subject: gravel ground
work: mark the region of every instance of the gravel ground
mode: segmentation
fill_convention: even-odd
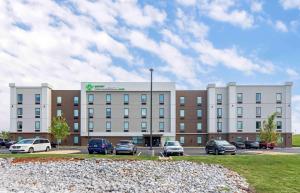
[[[99,159],[71,161],[32,162],[22,163],[12,163],[11,159],[0,159],[0,193],[9,192],[43,192],[47,193],[68,192],[129,192],[134,192],[138,193],[149,192],[214,192],[231,192],[235,193],[242,192],[248,192],[248,184],[245,179],[239,176],[238,174],[218,165],[199,164],[185,161],[123,161],[115,161],[107,159]]]

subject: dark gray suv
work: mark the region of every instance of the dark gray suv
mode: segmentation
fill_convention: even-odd
[[[236,147],[228,142],[229,141],[223,140],[209,140],[206,145],[205,150],[207,154],[212,153],[216,155],[221,154],[226,154],[226,153],[234,155],[235,153],[236,155]]]

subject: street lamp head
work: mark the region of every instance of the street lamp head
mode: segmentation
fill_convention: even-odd
[[[148,69],[152,72],[153,70],[153,68]]]

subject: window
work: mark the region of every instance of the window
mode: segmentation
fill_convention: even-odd
[[[124,94],[123,97],[124,103],[125,105],[129,104],[129,95],[128,94]]]
[[[108,121],[106,123],[106,132],[111,132],[111,123],[112,122]]]
[[[202,138],[203,137],[199,136],[197,138],[197,144],[202,144]]]
[[[40,95],[41,94],[35,94],[35,104],[40,104],[40,99],[41,101]]]
[[[93,118],[94,114],[94,109],[92,108],[88,108],[88,116],[89,118]]]
[[[197,97],[197,105],[199,105],[199,107],[202,103],[202,97]]]
[[[18,118],[22,118],[23,114],[23,109],[21,108],[17,108],[17,116]]]
[[[282,121],[277,121],[276,127],[277,125],[277,131],[281,132],[282,130]]]
[[[222,132],[222,122],[217,122],[217,132]]]
[[[92,105],[94,102],[94,95],[92,94],[88,94],[88,104]]]
[[[238,121],[237,124],[237,130],[238,132],[242,132],[243,130],[243,122],[242,121]]]
[[[277,117],[281,117],[282,115],[282,107],[276,107],[276,111]]]
[[[106,94],[106,104],[111,104],[111,94]]]
[[[78,106],[79,102],[79,97],[76,96],[73,98],[74,106]]]
[[[241,107],[237,107],[237,117],[239,118],[243,117],[243,108]]]
[[[159,97],[159,102],[160,104],[164,104],[164,94],[160,94]]]
[[[88,124],[88,126],[89,132],[93,132],[94,126],[94,122],[93,121],[89,121]]]
[[[111,118],[111,108],[106,108],[106,118]]]
[[[73,140],[74,144],[78,144],[79,142],[79,137],[78,136],[74,136]]]
[[[180,138],[180,144],[184,144],[184,137],[182,135]]]
[[[183,132],[184,132],[185,128],[185,123],[180,123],[180,131]]]
[[[35,118],[40,118],[40,108],[35,108]]]
[[[159,122],[159,130],[160,132],[164,132],[164,122]]]
[[[40,132],[40,121],[35,121],[35,132]]]
[[[18,104],[22,104],[23,102],[23,94],[18,94],[17,97],[17,102]]]
[[[256,121],[256,132],[260,132],[261,128],[261,121]]]
[[[200,132],[202,131],[202,124],[203,123],[199,122],[197,124],[197,131]]]
[[[124,131],[124,132],[128,132],[129,130],[129,122],[128,121],[124,121],[124,129],[123,127]]]
[[[79,111],[80,110],[76,109],[74,111],[74,118],[77,119],[79,115]]]
[[[142,104],[146,104],[147,102],[147,95],[146,94],[142,94],[141,97],[141,102]]]
[[[180,113],[180,118],[184,118],[185,116],[185,110],[182,110],[181,108]]]
[[[141,124],[141,128],[142,132],[146,132],[147,130],[147,122],[142,122]]]
[[[58,96],[57,99],[57,105],[60,106],[61,106],[62,101],[62,97],[60,96]]]
[[[222,94],[217,94],[217,104],[220,105],[222,104]]]
[[[164,118],[164,108],[160,108],[159,111],[159,118]]]
[[[277,104],[281,104],[282,102],[282,93],[276,93],[276,102]]]
[[[259,118],[261,117],[261,107],[256,107],[256,117]]]
[[[142,108],[141,111],[141,116],[142,118],[146,118],[147,116],[147,109],[146,108]]]
[[[238,104],[242,104],[243,102],[243,94],[242,93],[238,93],[237,96],[237,102]]]
[[[185,103],[185,97],[181,96],[180,99],[180,105],[184,105]]]
[[[222,108],[217,108],[217,118],[222,118]]]
[[[124,118],[128,118],[129,116],[129,109],[128,108],[124,108]]]
[[[256,93],[256,103],[260,104],[261,102],[261,93]]]
[[[57,117],[63,116],[62,115],[62,110],[61,109],[57,109]]]
[[[78,122],[75,122],[74,125],[74,129],[73,129],[76,133],[79,129],[79,125]]]
[[[17,130],[18,132],[22,132],[22,121],[18,121],[17,124]]]
[[[203,110],[199,109],[197,111],[197,118],[200,119],[202,118],[202,111]]]

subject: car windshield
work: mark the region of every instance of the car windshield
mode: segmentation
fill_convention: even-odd
[[[173,142],[168,142],[167,141],[166,146],[180,146],[179,142],[175,141],[171,141]]]
[[[20,141],[16,144],[32,144],[34,141],[35,140],[29,139],[25,139]]]
[[[92,140],[88,143],[92,145],[96,144],[100,144],[101,145],[102,144],[102,140]]]
[[[119,145],[130,145],[132,143],[129,141],[121,141],[120,140]]]
[[[224,140],[220,140],[215,142],[219,145],[230,145],[230,143]]]

